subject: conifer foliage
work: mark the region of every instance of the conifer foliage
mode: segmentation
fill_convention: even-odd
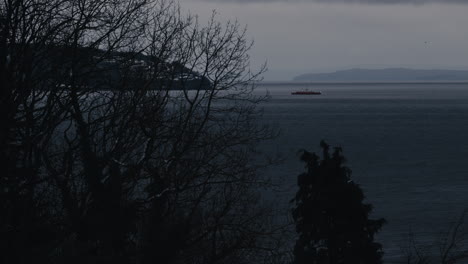
[[[301,156],[301,160],[306,163],[307,172],[298,175],[298,183],[299,189],[295,197],[291,202],[296,203],[292,213],[298,235],[294,250],[295,263],[322,264],[377,264],[382,263],[382,257],[383,253],[381,244],[374,242],[374,236],[380,229],[384,223],[385,219],[372,220],[368,218],[372,210],[372,204],[362,203],[365,197],[361,188],[350,179],[351,171],[348,167],[344,166],[345,160],[340,147],[335,147],[333,153],[329,152],[330,146],[321,140],[321,146],[323,153],[322,159],[314,153],[304,151]]]

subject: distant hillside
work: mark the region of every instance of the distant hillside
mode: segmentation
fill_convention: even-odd
[[[193,70],[188,68],[183,64],[177,61],[167,62],[156,57],[133,52],[122,52],[114,51],[110,52],[94,48],[80,47],[75,50],[69,47],[50,46],[42,52],[47,55],[38,62],[42,68],[50,68],[55,74],[49,78],[59,83],[68,81],[67,76],[72,73],[75,76],[79,76],[79,87],[84,87],[88,89],[106,90],[125,89],[159,89],[174,90],[209,89],[212,84],[207,77]],[[71,57],[75,58],[73,72],[71,72]],[[60,87],[67,87],[67,83],[63,83]],[[30,49],[38,49],[31,44]]]
[[[391,68],[387,69],[354,69],[338,71],[330,73],[312,73],[300,75],[292,79],[295,81],[331,82],[373,82],[371,81],[382,82],[415,81],[468,81],[468,71],[460,70],[420,70],[400,68]]]

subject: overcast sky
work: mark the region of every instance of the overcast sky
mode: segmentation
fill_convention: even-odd
[[[248,26],[248,36],[256,42],[251,52],[253,68],[267,60],[269,71],[263,76],[269,81],[288,80],[299,74],[314,72],[325,72],[356,67],[365,68],[404,67],[426,69],[442,68],[451,69],[468,69],[468,0],[293,0],[179,0],[183,8],[199,15],[201,21],[206,21],[213,10],[217,10],[219,20],[237,19],[240,23]]]

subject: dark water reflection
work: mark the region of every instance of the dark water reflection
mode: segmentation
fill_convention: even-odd
[[[271,95],[271,100],[265,104],[265,121],[281,128],[282,133],[279,138],[262,147],[267,151],[281,153],[285,158],[285,163],[266,172],[282,180],[283,192],[278,198],[284,202],[285,206],[296,190],[296,177],[303,169],[303,165],[299,162],[296,154],[299,149],[304,148],[313,151],[318,151],[319,140],[324,139],[331,144],[342,146],[349,166],[353,171],[353,180],[359,183],[364,190],[368,200],[375,206],[374,217],[386,217],[388,223],[377,238],[384,244],[387,264],[401,255],[400,247],[406,243],[406,236],[410,229],[415,232],[418,239],[431,242],[468,206],[468,124],[468,84],[329,84],[325,85],[293,84],[259,85],[256,92],[261,94],[268,90]],[[290,95],[291,91],[300,90],[304,88],[323,92],[318,96],[306,96]]]

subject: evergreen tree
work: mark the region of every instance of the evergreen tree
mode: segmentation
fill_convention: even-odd
[[[304,151],[300,159],[306,163],[307,172],[298,175],[298,183],[299,189],[293,201],[296,205],[292,212],[292,215],[296,225],[296,231],[299,235],[294,248],[295,263],[332,264],[375,264],[382,263],[382,257],[383,253],[381,244],[374,242],[374,236],[380,229],[384,223],[385,219],[372,220],[368,218],[372,210],[372,204],[362,203],[365,197],[361,188],[350,179],[351,170],[344,165],[345,159],[342,154],[342,148],[336,147],[331,155],[329,145],[322,141],[320,145],[323,151],[323,160],[314,153]]]

